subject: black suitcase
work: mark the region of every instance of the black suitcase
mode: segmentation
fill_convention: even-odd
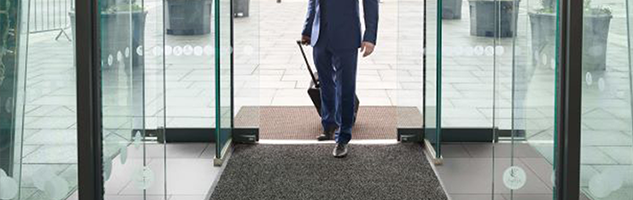
[[[321,105],[320,90],[319,85],[318,74],[317,72],[313,72],[304,51],[302,46],[301,41],[297,41],[297,43],[305,61],[308,70],[312,79],[312,80],[308,89],[307,92],[313,103],[319,115],[320,117],[321,115]],[[357,116],[358,111],[360,102],[358,97],[359,96],[355,95],[355,109],[354,107],[355,116]],[[354,117],[354,122],[356,121],[356,117]]]

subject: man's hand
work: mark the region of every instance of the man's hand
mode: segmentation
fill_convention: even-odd
[[[311,42],[311,38],[310,36],[302,35],[301,42],[303,45],[309,45]]]
[[[366,57],[372,54],[374,50],[375,46],[373,43],[364,41],[366,42],[362,42],[360,51],[363,52],[363,57]]]

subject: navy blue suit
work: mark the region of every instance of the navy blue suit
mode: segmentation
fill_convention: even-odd
[[[378,11],[379,7],[378,0],[363,0],[365,31],[361,38],[361,29],[359,5],[358,0],[310,0],[306,19],[302,35],[311,37],[311,44],[313,48],[314,62],[317,68],[320,81],[321,97],[322,102],[321,111],[323,128],[328,129],[336,126],[341,128],[336,132],[336,142],[346,144],[351,140],[351,133],[354,120],[354,105],[358,52],[361,42],[364,41],[376,44],[378,21]]]

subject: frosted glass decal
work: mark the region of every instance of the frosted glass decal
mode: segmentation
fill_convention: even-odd
[[[138,189],[144,190],[148,189],[152,186],[153,182],[155,179],[155,175],[153,171],[148,167],[147,166],[140,169],[137,169],[133,174],[133,181]]]
[[[496,46],[495,49],[495,53],[498,55],[503,55],[505,52],[505,48],[502,46]]]
[[[173,55],[177,56],[181,56],[183,52],[183,51],[182,47],[178,46],[175,46],[173,49]]]
[[[171,55],[173,51],[173,48],[171,46],[167,45],[164,47],[165,56],[166,55]]]
[[[454,54],[457,55],[462,55],[464,52],[462,47],[455,47],[454,50]]]
[[[5,112],[10,113],[12,113],[13,109],[13,97],[8,97],[5,103]]]
[[[121,51],[118,51],[117,54],[117,61],[122,62],[123,60],[123,55]]]
[[[612,193],[620,189],[624,183],[621,173],[616,170],[608,169],[603,172],[593,176],[589,181],[589,186],[588,184],[589,192],[594,196],[600,198],[604,198],[608,196]]]
[[[138,46],[136,50],[136,52],[139,56],[143,56],[144,54],[144,50],[142,45],[140,46]]]
[[[599,78],[598,83],[598,87],[600,91],[604,91],[606,86],[606,82],[605,82],[604,78],[600,77],[602,78]]]
[[[203,47],[199,46],[195,46],[197,47],[194,47],[193,52],[194,50],[194,55],[199,56],[201,56],[204,52],[204,51]]]
[[[104,158],[103,166],[104,180],[107,181],[108,181],[111,175],[112,169],[112,160],[109,158]]]
[[[135,149],[139,149],[141,145],[142,137],[140,131],[136,131],[134,134],[134,142],[133,142]]]
[[[153,48],[153,54],[156,56],[161,56],[163,53],[163,48],[157,46]]]
[[[504,174],[503,175],[503,180],[504,184],[508,189],[515,190],[522,188],[525,185],[527,176],[526,175],[525,171],[521,168],[517,166],[512,166],[505,170]]]
[[[208,45],[206,46],[205,46],[204,50],[205,54],[211,56],[209,55],[213,55],[214,51],[214,50],[213,46]]]
[[[482,56],[484,53],[484,47],[480,46],[476,46],[474,49],[474,54],[477,56]]]
[[[592,74],[589,72],[587,72],[585,76],[585,78],[586,84],[590,86],[591,84],[592,86],[593,81]]]
[[[107,60],[108,64],[108,66],[112,66],[112,65],[114,61],[114,59],[112,55],[109,55]]]
[[[127,160],[128,156],[127,147],[127,145],[123,143],[121,143],[120,148],[120,156],[119,154],[121,164],[125,164]]]
[[[69,192],[69,183],[65,180],[59,176],[55,176],[45,184],[44,190],[43,190],[46,197],[51,200],[61,200],[66,197],[66,196]]]
[[[473,54],[474,49],[472,47],[468,46],[464,48],[464,55],[468,56],[472,56]]]
[[[190,45],[186,45],[183,47],[183,51],[184,55],[192,55],[193,53],[193,47]]]
[[[556,174],[554,170],[551,175],[550,180],[553,186],[557,185],[556,184],[556,180],[555,182],[556,178]]]
[[[486,56],[493,56],[495,53],[495,48],[491,46],[487,46],[485,49],[485,52]]]
[[[19,189],[18,184],[16,180],[8,176],[4,170],[0,169],[0,200],[7,200],[15,198],[17,196]]]
[[[45,186],[48,181],[52,179],[56,176],[52,169],[49,167],[45,166],[40,168],[34,172],[31,176],[32,181],[36,188],[43,191],[45,190]]]

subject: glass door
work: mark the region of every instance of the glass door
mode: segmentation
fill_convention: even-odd
[[[395,81],[399,87],[391,98],[396,98],[394,104],[396,108],[397,118],[397,128],[400,142],[424,142],[425,138],[422,137],[424,132],[424,89],[424,77],[425,73],[424,66],[424,58],[423,54],[424,48],[424,12],[418,12],[424,9],[424,2],[417,0],[404,0],[398,1],[397,24],[397,52],[396,59],[397,63]]]
[[[164,138],[159,136],[164,132],[165,123],[164,94],[164,60],[162,51],[155,51],[154,47],[163,47],[164,33],[163,22],[163,7],[161,2],[157,2],[130,0],[98,0],[100,6],[101,50],[102,145],[104,189],[104,199],[121,199],[125,198],[140,199],[167,199],[166,180],[166,148]]]
[[[233,47],[233,25],[232,0],[215,0],[215,40],[216,44],[215,51],[215,58],[216,62],[215,73],[215,88],[216,92],[215,96],[216,100],[215,102],[216,124],[215,134],[216,142],[216,165],[221,165],[224,158],[230,147],[233,124]]]
[[[501,31],[508,27],[513,31],[511,37],[495,37],[495,44],[504,48],[494,48],[494,56],[494,134],[495,140],[493,148],[493,194],[498,194],[506,199],[555,199],[555,176],[556,140],[557,134],[555,126],[556,98],[556,76],[559,72],[558,63],[558,24],[557,1],[525,0],[514,0],[510,1],[499,1],[495,8],[495,24]]]
[[[0,3],[0,69],[2,72],[0,79],[0,104],[5,105],[0,111],[0,199],[13,200],[24,199],[21,194],[36,192],[32,190],[29,191],[24,187],[20,185],[23,181],[22,174],[24,166],[23,152],[24,146],[24,131],[23,127],[24,115],[24,98],[26,70],[26,55],[28,32],[28,1],[14,0],[8,0]]]
[[[442,8],[442,0],[436,1],[424,1],[424,39],[424,55],[423,60],[424,64],[423,71],[423,95],[424,109],[423,108],[425,140],[436,150],[434,157],[437,159],[441,158],[441,141],[442,123],[441,125],[442,83],[441,77],[442,71],[442,43]]]
[[[582,78],[583,77],[581,100],[581,139],[580,196],[594,200],[628,200],[633,198],[633,143],[632,86],[632,53],[633,3],[629,1],[585,0],[583,18]]]
[[[439,176],[443,181],[449,196],[453,199],[554,199],[555,139],[555,105],[557,62],[557,6],[556,1],[526,0],[439,0],[426,2],[426,12],[438,12],[433,15],[426,13],[426,56],[425,121],[427,137],[432,136],[438,140],[437,148],[442,159],[442,164],[437,166]],[[433,126],[439,129],[438,135],[432,135],[427,131]],[[428,73],[434,66],[437,73]],[[428,33],[437,30],[435,34]]]

